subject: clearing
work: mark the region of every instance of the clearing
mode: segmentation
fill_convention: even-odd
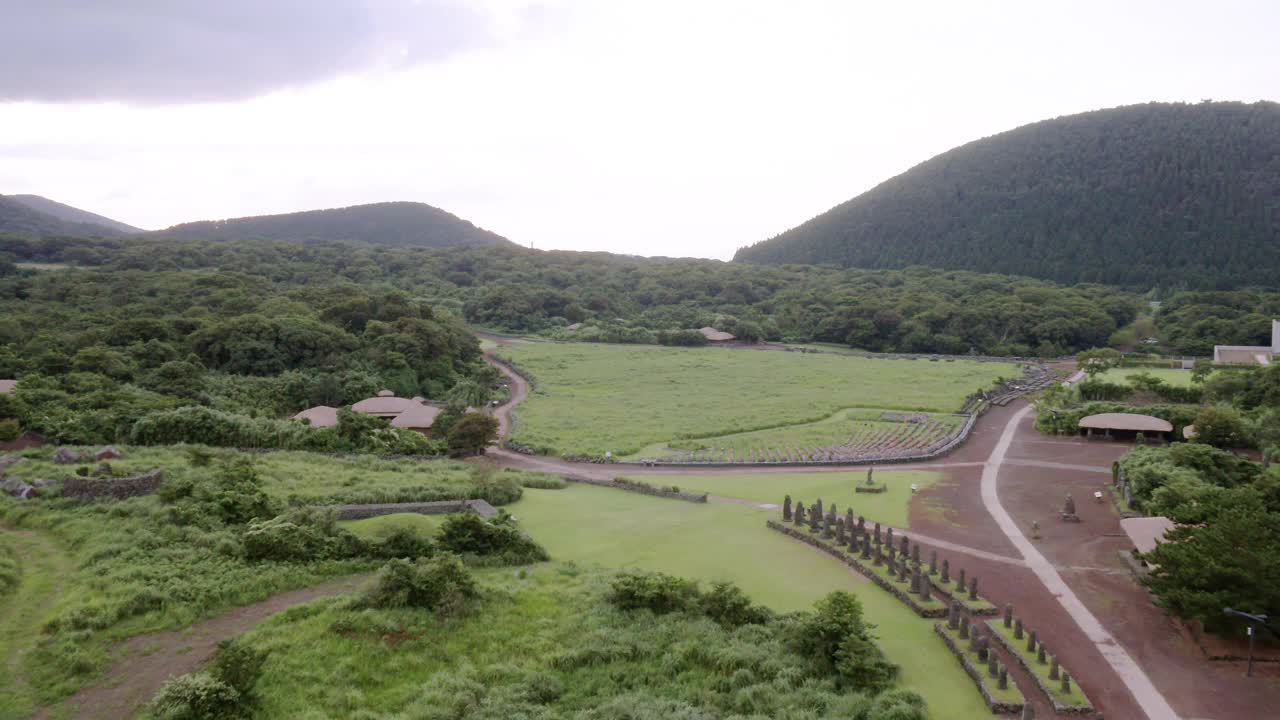
[[[586,344],[528,343],[501,347],[497,352],[533,377],[535,388],[527,401],[521,404],[513,440],[546,453],[566,455],[630,455],[650,445],[694,438],[706,438],[823,421],[848,408],[948,413],[957,411],[971,392],[992,386],[998,379],[1020,376],[1020,367],[1007,363],[882,359],[822,354],[747,351],[721,348],[680,348]]]
[[[732,580],[756,601],[780,611],[804,610],[832,590],[856,592],[888,658],[902,666],[901,684],[923,694],[936,717],[959,720],[991,717],[973,684],[931,628],[933,622],[918,617],[902,603],[830,557],[765,528],[765,522],[777,512],[726,504],[693,504],[584,485],[573,485],[558,491],[526,490],[524,497],[510,508],[522,525],[557,560],[615,568],[636,568],[660,571],[702,581]]]
[[[1106,370],[1099,374],[1097,378],[1108,383],[1121,384],[1128,384],[1128,378],[1133,375],[1148,374],[1160,380],[1169,385],[1179,387],[1191,387],[1192,371],[1188,370],[1169,368],[1131,368],[1119,367]]]

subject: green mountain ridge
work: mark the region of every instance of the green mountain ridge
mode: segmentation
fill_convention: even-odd
[[[6,196],[10,199],[17,201],[35,210],[55,217],[68,223],[95,225],[102,226],[126,234],[138,234],[146,231],[113,219],[36,195],[26,194]]]
[[[185,240],[269,240],[315,242],[320,241],[359,241],[382,245],[410,247],[499,246],[513,244],[509,240],[438,208],[418,202],[386,202],[339,208],[179,224],[151,234],[160,237]]]
[[[734,261],[768,264],[833,264],[845,267],[902,268],[914,265],[1030,276],[1066,283],[1094,282],[1138,288],[1169,287],[1224,289],[1248,286],[1276,287],[1280,261],[1280,105],[1271,102],[1243,103],[1206,102],[1192,105],[1154,103],[1103,110],[1045,120],[963,145],[937,156],[780,235],[738,250]]]
[[[0,233],[26,236],[113,237],[140,232],[120,230],[117,226],[124,224],[36,196],[12,196],[0,195]],[[42,203],[55,210],[56,214],[40,209]],[[96,218],[100,222],[89,222],[72,218]]]

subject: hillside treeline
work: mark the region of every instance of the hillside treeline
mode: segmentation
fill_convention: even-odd
[[[163,242],[139,240],[8,239],[0,247],[13,262],[69,263],[86,268],[82,273],[22,276],[5,281],[11,293],[63,295],[41,313],[75,302],[101,313],[140,316],[129,305],[151,292],[206,307],[225,294],[255,299],[223,310],[228,314],[299,317],[348,334],[359,334],[386,302],[448,310],[477,326],[518,333],[549,332],[580,321],[587,336],[605,340],[651,342],[659,332],[713,325],[747,339],[840,343],[871,351],[1052,356],[1106,344],[1113,331],[1132,320],[1142,304],[1135,296],[1100,286],[1063,287],[1029,278],[917,268],[895,271],[845,270],[823,267],[768,267],[703,260],[647,259],[598,253],[542,252],[515,247],[438,249],[392,248],[366,245],[241,242]],[[227,356],[205,349],[206,359],[218,365],[231,361],[235,372],[259,372],[261,364],[285,368],[296,359]],[[17,342],[26,343],[38,323],[18,323]],[[114,292],[125,293],[126,302],[95,303]],[[262,287],[277,294],[263,310]]]
[[[1035,123],[951,149],[772,239],[739,250],[736,260],[760,263],[833,263],[844,267],[899,268],[914,265],[1018,274],[1068,283],[1093,282],[1140,288],[1231,289],[1251,285],[1274,286],[1280,259],[1280,104],[1254,103],[1146,104],[1079,114]]]

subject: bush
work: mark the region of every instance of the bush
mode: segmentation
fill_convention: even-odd
[[[866,720],[927,720],[928,716],[925,702],[922,697],[913,691],[905,689],[897,689],[884,692],[877,696]]]
[[[875,643],[871,631],[874,627],[864,621],[861,603],[857,597],[844,591],[834,591],[816,604],[814,613],[800,616],[797,634],[799,652],[815,660],[820,666],[836,673],[845,681],[856,687],[881,690],[891,684],[898,672],[898,667],[889,662]]]
[[[749,624],[765,624],[773,618],[773,613],[766,607],[753,605],[749,597],[733,583],[725,581],[713,583],[711,591],[703,595],[701,603],[703,613],[726,627],[733,628]]]
[[[272,518],[278,511],[276,502],[267,495],[251,459],[244,457],[231,457],[221,463],[213,473],[167,480],[157,493],[163,501],[172,503],[171,517],[177,524],[207,526],[211,523],[232,524],[243,524],[257,518]]]
[[[247,708],[242,705],[239,693],[233,687],[208,673],[202,672],[180,676],[167,681],[150,703],[150,712],[159,720],[235,720],[247,716]]]
[[[19,422],[15,419],[5,419],[0,421],[0,442],[7,442],[15,440],[21,435],[22,430]]]
[[[1207,406],[1198,413],[1195,419],[1195,427],[1196,431],[1195,442],[1227,449],[1244,447],[1249,444],[1248,433],[1239,412],[1229,406]]]
[[[360,554],[364,548],[362,542],[352,533],[336,526],[332,512],[315,508],[299,508],[268,520],[250,522],[242,537],[243,550],[246,559],[252,561],[272,560],[277,561],[307,561],[350,557]]]
[[[435,551],[435,545],[431,539],[422,535],[407,527],[392,527],[386,534],[371,550],[377,557],[390,558],[406,558],[413,559],[432,556]]]
[[[466,457],[483,454],[485,450],[497,437],[499,424],[497,419],[477,412],[470,412],[463,415],[448,431],[446,439],[449,454],[453,457]]]
[[[356,603],[357,607],[374,608],[399,608],[410,607],[432,610],[448,615],[457,613],[478,596],[479,592],[474,580],[457,555],[443,554],[413,562],[400,559],[392,560],[384,565]]]
[[[221,641],[212,668],[212,673],[215,678],[234,689],[239,695],[241,704],[251,704],[255,698],[254,690],[268,655],[268,651],[251,647],[243,642],[229,641]]]
[[[532,471],[519,471],[508,469],[502,471],[502,476],[513,478],[521,487],[537,489],[557,490],[566,488],[569,484],[562,477],[548,473]]]
[[[659,614],[692,610],[699,607],[700,595],[695,582],[658,572],[627,571],[615,576],[606,599],[621,610],[647,609]]]
[[[507,564],[522,564],[550,559],[545,550],[538,544],[521,533],[509,515],[503,512],[494,518],[486,521],[473,513],[461,513],[448,516],[440,528],[437,541],[441,549],[471,558],[486,557],[492,562]]]

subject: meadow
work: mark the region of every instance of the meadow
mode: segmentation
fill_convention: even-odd
[[[1148,374],[1160,380],[1169,385],[1177,387],[1191,387],[1192,371],[1172,368],[1133,368],[1118,367],[1108,369],[1097,375],[1097,379],[1114,384],[1128,384],[1130,375]]]
[[[631,455],[652,444],[728,435],[819,422],[847,408],[861,408],[948,413],[958,410],[966,396],[999,380],[1022,374],[1015,364],[961,361],[895,360],[833,355],[707,348],[680,348],[572,343],[529,343],[503,347],[498,351],[536,381],[530,397],[518,408],[514,440],[542,452],[564,455]]]
[[[989,712],[969,679],[932,630],[932,622],[919,618],[902,603],[834,559],[764,527],[766,521],[778,512],[735,505],[683,503],[591,486],[573,485],[562,491],[529,490],[510,509],[522,525],[557,561],[571,561],[585,567],[630,568],[658,571],[702,581],[733,581],[756,601],[781,612],[804,610],[830,591],[843,590],[857,594],[881,646],[890,660],[902,666],[901,683],[925,696],[937,719],[990,718]]]
[[[869,521],[899,528],[906,528],[908,507],[912,497],[911,484],[922,490],[938,481],[942,475],[936,472],[923,471],[877,470],[873,476],[875,483],[885,485],[888,489],[882,493],[855,493],[854,487],[865,482],[866,471],[839,472],[702,475],[663,475],[661,480],[663,485],[675,485],[685,490],[696,490],[714,495],[780,505],[788,493],[794,501],[810,505],[820,498],[826,508],[834,501],[842,515],[851,506],[856,516],[861,515]]]

